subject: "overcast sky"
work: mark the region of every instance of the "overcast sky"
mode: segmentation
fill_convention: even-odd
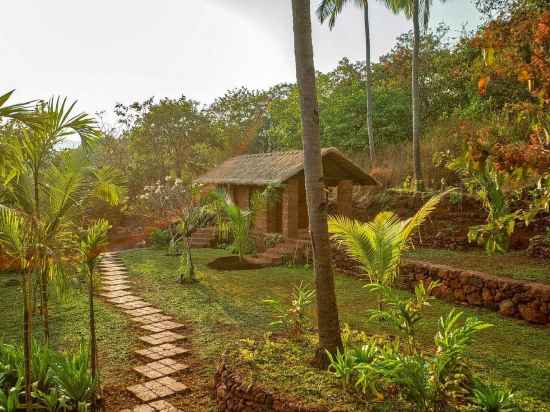
[[[129,103],[149,97],[176,97],[182,94],[208,104],[228,89],[245,85],[250,88],[266,88],[277,83],[295,80],[290,0],[87,0],[18,0],[2,3],[2,23],[0,27],[0,53],[2,60],[0,79],[0,92],[17,89],[14,101],[60,95],[79,100],[79,109],[92,113],[102,110],[110,112],[116,102]],[[331,70],[343,56],[353,60],[364,59],[364,40],[361,11],[350,6],[341,17],[333,33],[314,22],[314,38],[316,69],[323,71]],[[375,1],[371,5],[371,31],[374,60],[391,49],[397,35],[409,29],[410,25],[404,18],[394,16]],[[456,34],[465,23],[471,30],[478,25],[480,17],[469,0],[449,0],[444,6],[433,0],[432,25],[442,21],[451,26]],[[312,6],[317,6],[317,0],[312,0]]]

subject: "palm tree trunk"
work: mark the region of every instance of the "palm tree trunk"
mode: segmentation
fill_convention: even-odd
[[[423,190],[424,188],[421,166],[420,151],[420,135],[421,131],[420,116],[419,75],[418,71],[419,61],[420,34],[419,13],[419,0],[413,0],[413,43],[412,66],[412,113],[413,117],[412,121],[413,133],[413,161],[415,185],[417,190]]]
[[[342,346],[339,321],[331,262],[327,220],[326,203],[323,197],[323,169],[321,155],[319,113],[316,91],[316,84],[311,31],[310,0],[292,0],[295,53],[297,77],[300,93],[303,134],[305,181],[309,219],[310,233],[313,251],[317,300],[317,313],[319,333],[319,345],[315,361],[319,367],[326,367],[328,362],[326,351],[333,353]]]
[[[364,6],[364,21],[365,27],[366,49],[366,82],[367,104],[367,127],[369,143],[369,151],[371,166],[375,159],[375,141],[372,121],[373,111],[372,81],[371,60],[371,53],[370,30],[368,2]]]
[[[31,282],[30,279],[31,274],[28,269],[25,269],[23,273],[23,280],[22,284],[23,292],[24,316],[24,331],[23,335],[24,341],[24,372],[25,394],[25,411],[30,412],[32,409],[32,334],[32,313],[30,291]]]
[[[41,309],[43,321],[43,329],[45,344],[48,345],[49,343],[49,339],[50,335],[49,330],[49,320],[48,297],[48,277],[47,273],[46,266],[41,268],[41,303]]]
[[[97,384],[97,354],[96,331],[95,319],[94,300],[94,280],[93,273],[94,269],[93,265],[88,265],[89,277],[89,323],[90,333],[91,371],[93,382]],[[92,411],[96,411],[96,402],[97,398],[94,390],[92,401]]]

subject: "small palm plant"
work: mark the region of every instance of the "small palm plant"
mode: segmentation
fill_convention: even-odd
[[[414,216],[402,221],[395,213],[387,211],[379,213],[371,222],[364,223],[342,216],[329,217],[329,230],[336,241],[343,245],[349,255],[358,261],[369,278],[370,283],[380,284],[389,287],[393,285],[398,275],[398,271],[402,253],[409,246],[410,236],[428,217],[446,194],[451,191],[448,191],[434,196],[426,202]]]
[[[97,346],[95,321],[94,298],[95,289],[94,274],[95,268],[100,254],[108,243],[107,235],[111,226],[107,220],[103,219],[99,219],[94,224],[90,225],[83,235],[79,245],[79,250],[87,273],[88,279],[89,313],[90,352],[91,374],[91,378],[94,383],[98,381]],[[92,405],[94,408],[96,397],[94,394]]]
[[[276,312],[275,316],[277,320],[271,322],[271,326],[281,326],[290,331],[293,337],[297,337],[301,336],[306,326],[307,318],[306,309],[313,304],[315,297],[315,291],[306,286],[302,281],[298,286],[294,286],[291,298],[291,303],[288,307],[276,299],[266,299],[262,302],[272,306]]]
[[[195,268],[192,257],[191,246],[191,238],[198,228],[205,227],[212,217],[204,206],[192,205],[189,207],[185,208],[181,221],[177,227],[177,231],[184,243],[184,253],[181,257],[181,262],[179,270],[180,278],[180,283],[184,283],[185,281],[194,282],[197,280],[195,272]]]
[[[254,213],[249,209],[244,209],[239,207],[233,200],[229,194],[222,190],[212,192],[212,207],[223,214],[225,221],[228,225],[228,229],[233,241],[232,246],[238,254],[240,260],[243,261],[245,256],[251,249],[250,231]]]

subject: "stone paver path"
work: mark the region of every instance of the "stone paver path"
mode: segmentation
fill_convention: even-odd
[[[133,317],[146,316],[144,315],[156,314],[162,312],[161,310],[156,308],[150,307],[146,307],[138,309],[126,310],[124,312],[129,315]]]
[[[188,386],[169,376],[189,369],[188,365],[180,362],[175,358],[190,353],[186,349],[174,343],[187,339],[185,336],[172,331],[184,328],[186,326],[174,321],[160,310],[131,291],[132,284],[122,260],[117,257],[115,252],[103,254],[101,263],[97,266],[102,275],[102,289],[99,295],[106,298],[108,302],[118,307],[144,330],[145,335],[138,338],[149,346],[145,348],[134,351],[139,357],[149,359],[146,363],[136,365],[132,367],[133,371],[148,380],[128,387],[127,390],[143,403],[131,408],[124,409],[119,412],[182,412],[164,399],[188,391]]]
[[[144,349],[135,351],[136,354],[140,355],[152,360],[158,360],[169,357],[174,357],[180,355],[186,354],[189,352],[188,350],[173,344],[163,344]]]
[[[121,285],[105,286],[103,289],[104,291],[109,292],[113,292],[118,291],[131,289],[131,286],[126,284],[125,285]]]
[[[164,321],[161,321],[156,323],[148,324],[140,327],[143,329],[146,330],[153,332],[159,332],[178,329],[182,328],[185,326],[183,324],[175,322],[168,320]]]
[[[140,300],[143,298],[133,295],[127,295],[120,297],[116,298],[108,299],[110,303],[117,304],[121,304],[128,303],[134,301]]]
[[[180,363],[173,359],[169,358],[164,358],[164,359],[139,366],[133,368],[135,371],[141,374],[150,379],[154,379],[170,375],[177,372],[187,369],[188,367],[187,365]]]
[[[178,412],[179,410],[164,400],[159,400],[161,401],[157,401],[150,403],[137,406],[132,409],[125,409],[119,412]]]
[[[130,392],[143,401],[150,401],[176,394],[188,390],[187,386],[168,376],[149,381],[142,384],[133,385],[127,388]]]
[[[162,332],[153,334],[139,337],[140,340],[154,346],[169,343],[177,342],[177,341],[185,339],[185,336],[169,331]]]
[[[172,318],[171,316],[165,315],[158,313],[154,313],[154,314],[139,316],[132,318],[133,321],[139,323],[143,324],[147,324],[161,322],[169,320],[173,319]]]
[[[130,310],[143,308],[151,306],[152,305],[148,302],[142,300],[139,300],[135,301],[122,304],[116,305],[120,308],[126,310]]]

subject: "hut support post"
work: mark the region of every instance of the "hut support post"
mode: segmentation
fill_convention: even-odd
[[[353,203],[352,205],[353,189],[353,180],[343,180],[338,183],[337,192],[337,203],[338,213],[343,216],[352,217]]]

